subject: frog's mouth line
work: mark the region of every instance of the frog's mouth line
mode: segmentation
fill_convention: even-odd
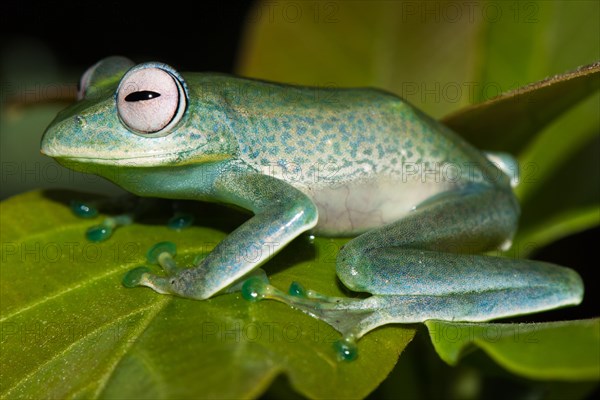
[[[91,163],[107,165],[113,165],[117,163],[126,162],[133,162],[133,164],[139,164],[135,161],[142,160],[147,160],[151,159],[154,161],[162,162],[167,158],[171,158],[169,154],[164,155],[159,155],[146,156],[122,157],[109,158],[89,157],[82,157],[60,156],[53,156],[53,158],[63,160],[69,162],[74,162]]]
[[[58,162],[73,163],[92,164],[120,166],[128,165],[133,167],[138,166],[146,166],[156,164],[163,164],[169,160],[177,161],[183,154],[168,153],[164,154],[159,154],[145,155],[126,157],[99,157],[73,156],[54,154],[45,151],[41,148],[41,153],[56,159]]]
[[[225,160],[231,158],[231,156],[225,155],[198,155],[191,157],[187,157],[187,155],[199,150],[196,149],[185,152],[154,154],[126,157],[116,157],[112,158],[72,156],[62,155],[51,155],[42,148],[40,153],[54,158],[61,163],[70,164],[74,164],[78,163],[85,164],[92,164],[123,167],[140,167],[195,164],[212,162]]]

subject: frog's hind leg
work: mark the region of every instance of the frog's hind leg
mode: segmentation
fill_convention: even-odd
[[[364,234],[348,242],[338,254],[336,267],[338,278],[351,290],[374,294],[366,299],[322,298],[315,294],[305,295],[301,292],[282,295],[266,291],[264,296],[285,302],[330,324],[344,335],[344,339],[335,346],[344,360],[352,356],[354,342],[364,334],[379,326],[392,323],[416,323],[431,319],[480,321],[540,311],[566,305],[579,304],[583,294],[582,282],[577,273],[569,269],[541,262],[480,255],[480,253],[500,248],[513,237],[519,213],[518,204],[510,190],[481,185],[474,185],[461,190],[446,193],[424,203],[400,220]]]
[[[340,256],[351,253],[361,246],[365,249],[388,247],[416,248],[426,250],[456,253],[479,253],[501,248],[507,240],[511,240],[516,230],[520,213],[520,207],[510,188],[500,188],[479,184],[472,184],[463,188],[443,193],[421,204],[398,221],[368,232],[350,241],[340,253],[337,262],[341,261]]]
[[[370,293],[393,302],[395,298],[402,298],[402,303],[382,307],[393,311],[386,322],[420,322],[429,319],[480,321],[547,310],[561,306],[579,304],[583,294],[582,282],[577,273],[567,268],[537,261],[480,255],[482,253],[504,247],[511,239],[518,222],[519,206],[509,189],[478,185],[474,185],[459,191],[448,193],[428,202],[394,223],[366,233],[350,241],[338,254],[336,267],[338,278],[351,290]]]

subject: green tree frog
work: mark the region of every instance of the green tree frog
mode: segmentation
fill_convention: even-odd
[[[285,85],[212,73],[180,73],[168,65],[152,62],[137,65],[123,57],[108,57],[89,69],[82,78],[79,101],[60,113],[43,134],[41,151],[68,167],[106,177],[136,195],[227,203],[249,210],[255,215],[234,231],[193,268],[178,268],[170,257],[169,245],[156,251],[156,259],[166,272],[159,276],[146,269],[133,270],[124,278],[127,286],[144,285],[157,291],[194,299],[206,299],[234,285],[238,285],[273,254],[303,233],[334,236],[356,236],[340,250],[336,264],[337,277],[350,290],[372,294],[366,298],[330,298],[293,285],[290,293],[283,293],[257,278],[249,278],[241,289],[247,298],[275,298],[328,322],[344,334],[339,351],[351,359],[353,342],[377,326],[392,323],[413,323],[428,320],[482,321],[580,303],[583,295],[582,281],[574,270],[541,262],[488,256],[481,253],[509,246],[519,218],[519,206],[510,186],[517,181],[516,162],[508,155],[482,153],[465,142],[457,134],[395,95],[374,89],[327,89]],[[236,256],[256,246],[271,248],[254,259]]]

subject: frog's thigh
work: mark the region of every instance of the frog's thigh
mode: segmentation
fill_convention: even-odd
[[[465,189],[446,193],[427,203],[396,222],[368,232],[350,241],[340,252],[337,259],[337,274],[344,284],[352,290],[374,292],[372,287],[365,283],[378,276],[385,284],[387,274],[394,274],[403,258],[402,249],[429,250],[418,260],[433,267],[453,262],[453,258],[447,255],[459,253],[474,254],[498,248],[511,239],[517,226],[519,207],[510,189],[504,189],[481,185],[473,185]]]
[[[495,248],[512,235],[518,214],[518,208],[511,193],[496,189],[487,190],[480,187],[445,196],[403,219],[354,239],[339,254],[337,268],[338,275],[344,284],[352,290],[372,293],[368,304],[375,312],[353,328],[352,335],[359,337],[375,327],[389,323],[414,323],[432,319],[470,321],[480,321],[541,311],[561,306],[579,304],[583,294],[582,280],[574,270],[542,262],[482,255],[477,253]]]

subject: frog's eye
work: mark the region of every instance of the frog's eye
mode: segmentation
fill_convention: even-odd
[[[133,61],[121,56],[111,56],[103,59],[86,70],[79,82],[77,92],[77,99],[80,100],[86,97],[95,95],[101,87],[113,84],[117,81],[134,65]]]
[[[82,100],[85,96],[87,91],[90,84],[91,77],[96,67],[96,65],[94,65],[86,70],[85,72],[78,83],[77,88],[77,100]]]
[[[179,78],[163,68],[153,66],[144,68],[131,70],[122,79],[117,92],[117,107],[119,116],[124,124],[130,129],[145,136],[160,136],[166,134],[182,117],[186,107],[186,95]]]

